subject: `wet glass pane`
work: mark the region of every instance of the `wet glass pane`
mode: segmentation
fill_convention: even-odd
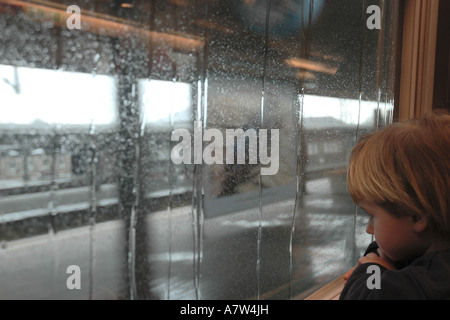
[[[345,182],[348,154],[359,137],[393,122],[400,1],[323,0],[143,1],[0,1],[0,250],[1,298],[136,299],[299,299],[348,270],[371,240],[365,233],[365,220],[347,194]],[[371,4],[380,10],[380,20],[366,11]]]

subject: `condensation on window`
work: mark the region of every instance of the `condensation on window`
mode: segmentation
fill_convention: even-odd
[[[335,0],[277,0],[65,1],[26,1],[0,0],[0,239],[1,299],[301,299],[351,268],[371,239],[365,232],[365,218],[351,201],[346,189],[346,165],[350,150],[358,138],[393,122],[399,34],[399,1]],[[369,19],[379,19],[379,28],[370,28]],[[380,15],[367,10],[370,4],[379,8]]]

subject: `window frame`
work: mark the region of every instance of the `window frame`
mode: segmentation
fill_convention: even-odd
[[[399,121],[417,118],[427,112],[432,110],[434,85],[435,64],[438,18],[439,0],[404,0],[402,48],[401,61],[400,88],[398,98],[398,119]]]

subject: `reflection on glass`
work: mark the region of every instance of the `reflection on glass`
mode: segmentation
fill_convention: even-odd
[[[0,229],[0,273],[8,283],[0,289],[0,298],[139,299],[298,299],[347,270],[369,240],[364,234],[364,221],[346,193],[346,163],[349,151],[362,134],[379,129],[393,120],[396,49],[399,2],[374,1],[383,11],[382,31],[367,29],[364,5],[360,0],[306,1],[235,0],[231,1],[134,1],[132,6],[121,6],[120,2],[101,1],[81,2],[82,29],[67,29],[64,19],[65,6],[58,2],[0,0]],[[215,141],[193,138],[197,123],[201,130],[225,134],[228,129],[256,133],[230,145],[223,141],[222,164],[172,162],[171,153],[177,142],[170,139],[175,129],[185,129],[191,136],[190,147],[204,150]],[[279,130],[278,149],[267,143],[267,155],[279,150],[279,168],[275,174],[261,176],[261,157],[260,130]],[[66,267],[75,264],[82,268],[82,291],[66,290]],[[227,146],[237,158],[227,164]],[[238,163],[237,156],[245,148],[244,163]],[[21,284],[7,279],[26,279]]]

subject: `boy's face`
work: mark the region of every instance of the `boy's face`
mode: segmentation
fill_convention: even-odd
[[[409,216],[398,218],[393,215],[375,203],[363,200],[357,203],[369,216],[369,220],[366,231],[368,233],[374,235],[380,249],[393,261],[398,261],[423,255],[427,250],[429,245],[417,225],[418,221],[414,217]]]

